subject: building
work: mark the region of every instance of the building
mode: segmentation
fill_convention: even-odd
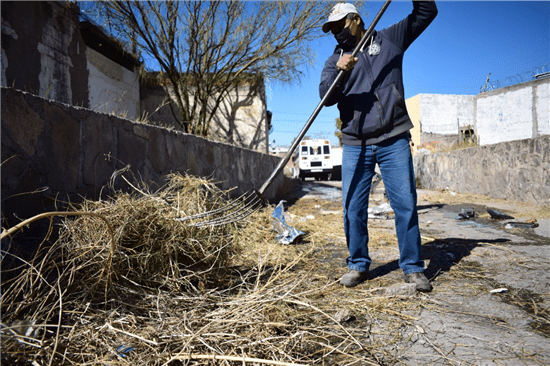
[[[411,133],[417,150],[427,143],[436,142],[447,144],[460,143],[466,138],[471,138],[479,145],[486,145],[529,138],[533,138],[550,134],[550,78],[549,76],[475,95],[419,94],[406,100],[408,112],[415,126]]]
[[[138,57],[126,51],[119,41],[108,36],[98,27],[88,21],[80,21],[79,3],[58,1],[29,2],[5,1],[1,5],[2,23],[2,86],[11,87],[61,102],[133,120],[147,117],[161,125],[174,126],[174,115],[168,106],[161,107],[166,95],[163,89],[156,86],[148,87],[140,80],[138,69],[140,62]],[[265,87],[263,81],[257,85],[243,85],[224,100],[210,127],[210,138],[258,151],[268,153],[268,135],[271,119],[266,107]]]

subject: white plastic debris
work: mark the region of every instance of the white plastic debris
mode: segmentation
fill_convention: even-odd
[[[501,293],[508,292],[508,289],[506,288],[496,288],[498,289],[494,289],[489,292],[491,293]]]
[[[290,244],[296,241],[304,235],[305,233],[298,230],[297,229],[286,224],[284,214],[284,201],[280,201],[275,209],[272,214],[271,219],[273,229],[279,233],[275,238],[282,244]]]
[[[385,214],[393,212],[393,211],[389,203],[382,203],[382,204],[376,207],[370,208],[369,207],[368,212],[369,214],[380,215]]]

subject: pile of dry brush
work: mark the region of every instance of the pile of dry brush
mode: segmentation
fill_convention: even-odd
[[[378,364],[373,351],[377,344],[366,346],[321,307],[324,294],[334,283],[325,283],[312,289],[308,270],[294,271],[304,257],[268,262],[258,253],[270,245],[277,248],[270,222],[270,208],[255,214],[243,224],[201,228],[188,225],[175,218],[214,209],[227,203],[227,194],[207,180],[175,174],[168,177],[167,186],[154,193],[136,187],[133,193],[116,193],[108,200],[84,202],[63,215],[58,239],[52,244],[44,241],[31,259],[21,258],[9,244],[16,243],[17,234],[3,235],[2,250],[2,299],[1,362],[13,365],[231,365]]]

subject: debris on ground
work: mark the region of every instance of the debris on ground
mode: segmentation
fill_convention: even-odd
[[[524,222],[508,222],[505,224],[505,228],[509,229],[514,228],[536,228],[539,226],[538,222],[534,221],[528,221]]]
[[[490,215],[492,219],[501,220],[508,220],[513,219],[515,218],[507,214],[501,212],[494,209],[489,209],[488,207],[487,211]]]
[[[375,207],[372,207],[368,209],[369,218],[379,218],[386,219],[388,214],[393,213],[393,209],[391,207],[389,203],[385,202]]]
[[[273,229],[278,233],[276,237],[277,241],[282,244],[291,244],[296,242],[300,240],[305,234],[304,232],[300,231],[293,227],[289,226],[286,222],[284,214],[284,201],[280,201],[274,210],[271,216]]]

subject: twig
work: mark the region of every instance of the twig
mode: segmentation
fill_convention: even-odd
[[[235,356],[217,355],[191,355],[177,356],[172,358],[171,360],[182,360],[199,359],[220,360],[237,361],[241,361],[244,363],[258,363],[274,365],[287,366],[306,366],[308,365],[278,361],[253,358]]]
[[[158,343],[154,341],[149,340],[134,334],[120,330],[116,328],[115,328],[108,323],[106,323],[107,327],[111,330],[121,333],[126,335],[140,340],[146,343],[151,345],[158,346]]]

